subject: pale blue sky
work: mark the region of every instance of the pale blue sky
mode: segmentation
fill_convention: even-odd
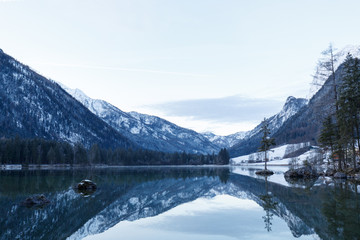
[[[119,1],[111,0],[0,0],[0,48],[42,74],[73,88],[80,88],[91,97],[106,100],[125,111],[137,111],[161,116],[180,125],[200,131],[211,130],[218,134],[228,134],[243,130],[249,130],[262,120],[259,115],[269,116],[279,111],[288,96],[307,97],[315,66],[321,52],[331,42],[338,48],[360,43],[359,16],[360,1],[341,0],[254,0],[250,1],[233,0],[138,0]],[[176,112],[181,102],[197,104],[187,112],[185,107]],[[223,111],[225,103],[233,106],[231,111]],[[252,111],[239,107],[245,105],[254,106]],[[267,109],[257,103],[266,102]],[[210,110],[219,113],[215,114],[209,114]],[[199,107],[202,111],[193,111]]]

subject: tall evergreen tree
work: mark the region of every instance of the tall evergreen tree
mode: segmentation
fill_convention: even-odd
[[[338,100],[338,104],[339,108],[337,114],[340,136],[341,143],[346,149],[350,149],[353,165],[356,169],[356,153],[358,152],[355,147],[359,148],[360,143],[359,128],[360,102],[360,60],[357,58],[353,58],[349,53],[344,63],[344,69],[342,79],[342,84],[340,88],[340,95]]]
[[[331,153],[331,158],[333,161],[334,164],[334,160],[333,158],[336,151],[335,150],[337,140],[336,139],[336,125],[332,122],[332,118],[333,117],[329,116],[323,121],[323,124],[321,132],[319,137],[319,141],[322,147],[326,149],[327,148],[329,148]],[[335,169],[335,164],[334,167]]]
[[[266,171],[267,169],[267,161],[268,163],[267,153],[269,150],[271,146],[275,145],[275,139],[270,137],[270,132],[268,120],[265,117],[262,123],[261,130],[263,134],[263,136],[261,140],[261,144],[259,150],[259,151],[264,153],[265,169]]]

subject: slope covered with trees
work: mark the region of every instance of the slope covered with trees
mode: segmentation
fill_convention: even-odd
[[[59,141],[66,141],[70,143],[81,143],[87,148],[96,143],[103,147],[122,148],[126,148],[131,147],[135,148],[138,146],[116,131],[92,113],[65,91],[56,83],[38,74],[26,66],[17,61],[0,50],[0,137],[13,137],[17,136],[28,138],[40,138]]]
[[[89,149],[84,148],[81,144],[72,145],[66,142],[51,141],[40,139],[22,139],[17,137],[12,139],[4,139],[0,140],[0,164],[21,164],[24,166],[30,165],[55,164],[88,165],[99,164],[123,166],[142,165],[204,165],[208,164],[221,165],[229,164],[229,154],[225,148],[220,151],[218,155],[212,154],[203,155],[199,154],[191,154],[183,152],[167,153],[142,149],[126,149],[122,148],[110,149],[101,148],[96,144],[92,145]]]
[[[320,135],[319,140],[323,146],[331,151],[331,158],[333,161],[334,167],[341,171],[351,165],[355,171],[357,168],[357,158],[359,157],[360,137],[360,59],[359,59],[349,54],[348,55],[343,65],[343,71],[341,77],[342,81],[338,88],[339,90],[337,95],[335,112],[332,112],[325,118]],[[335,159],[338,159],[337,164],[335,164]]]

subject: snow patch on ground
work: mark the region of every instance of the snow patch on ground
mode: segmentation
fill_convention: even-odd
[[[281,165],[298,164],[302,164],[303,161],[312,159],[317,156],[318,149],[315,147],[311,147],[309,142],[304,142],[306,143],[290,144],[285,145],[275,148],[271,149],[268,153],[268,160],[269,158],[268,165]],[[236,165],[248,164],[255,165],[264,165],[264,152],[258,152],[247,155],[241,156],[231,159],[231,164]],[[311,149],[296,157],[288,158],[283,157],[287,155],[296,152],[297,150],[308,147]]]

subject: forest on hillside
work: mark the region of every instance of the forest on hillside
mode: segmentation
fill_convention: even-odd
[[[0,139],[0,164],[20,164],[25,165],[34,164],[38,165],[45,164],[60,164],[83,165],[91,165],[98,164],[126,166],[143,165],[207,165],[211,164],[218,165],[224,165],[229,164],[229,155],[226,149],[221,149],[217,155],[216,153],[206,155],[200,154],[193,154],[182,152],[169,153],[142,149],[125,149],[121,148],[113,149],[100,148],[96,143],[87,150],[83,145],[79,144],[72,145],[66,142],[60,142],[41,139],[25,139],[18,137],[9,139]]]

